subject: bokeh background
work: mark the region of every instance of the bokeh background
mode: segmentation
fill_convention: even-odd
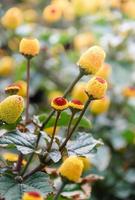
[[[53,97],[62,95],[64,90],[77,74],[78,70],[76,63],[80,56],[85,50],[94,45],[101,45],[106,52],[106,62],[104,66],[104,72],[99,74],[103,77],[107,79],[109,85],[108,94],[109,101],[107,109],[101,109],[105,104],[100,104],[98,109],[100,112],[94,112],[90,107],[86,114],[92,123],[92,133],[95,138],[101,138],[104,142],[104,146],[99,149],[95,158],[91,158],[93,165],[92,172],[104,176],[104,180],[96,182],[92,187],[91,200],[135,200],[135,0],[51,0],[1,0],[0,5],[0,95],[1,101],[5,95],[4,89],[10,84],[20,80],[26,81],[26,63],[24,57],[18,52],[19,43],[22,37],[35,37],[39,39],[41,47],[40,54],[32,60],[30,89],[31,115],[38,114],[49,111],[50,105],[50,101]],[[78,98],[83,102],[86,100],[84,93],[84,86],[86,82],[91,77],[84,77],[72,92],[71,97]],[[12,13],[7,13],[7,10],[13,8]],[[18,7],[19,11],[15,9],[14,7]]]

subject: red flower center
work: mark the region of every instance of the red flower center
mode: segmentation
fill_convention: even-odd
[[[30,194],[28,195],[35,197],[40,197],[40,194],[37,192],[32,191],[27,193]]]
[[[61,97],[58,97],[53,100],[53,101],[56,105],[61,106],[66,105],[67,102],[65,98]]]
[[[133,91],[135,90],[135,87],[134,86],[130,86],[129,89]]]
[[[105,80],[100,77],[96,77],[96,81],[97,79],[100,83],[104,84],[102,83],[105,83]]]
[[[76,99],[73,99],[71,102],[78,105],[84,105],[81,103],[82,102]]]
[[[53,13],[57,12],[56,11],[54,8],[50,11]]]

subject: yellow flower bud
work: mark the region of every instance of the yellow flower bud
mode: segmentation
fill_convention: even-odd
[[[37,39],[33,39],[23,38],[20,43],[19,50],[19,52],[26,56],[35,56],[39,54],[40,49],[40,45],[38,40]]]
[[[78,16],[82,16],[88,14],[89,10],[89,8],[91,0],[71,0],[71,2],[75,11],[76,15]]]
[[[7,123],[8,124],[12,124],[16,122],[22,113],[24,108],[24,101],[22,97],[17,95],[14,95],[10,96],[5,99],[1,102],[0,103],[0,120],[1,120]]]
[[[61,97],[56,97],[58,98],[54,98],[51,103],[51,107],[56,110],[59,111],[60,111],[64,110],[68,108],[68,102],[65,98]]]
[[[17,162],[18,160],[18,155],[13,153],[5,153],[4,152],[3,157],[6,161],[14,162]],[[23,160],[22,163],[24,165],[26,165],[26,160]]]
[[[80,100],[74,99],[73,100],[69,102],[69,108],[72,110],[81,111],[84,107],[85,106],[81,103],[83,102],[78,101]]]
[[[20,80],[14,83],[9,85],[9,86],[5,88],[5,92],[8,94],[18,94],[20,96],[25,97],[26,96],[27,88],[27,83],[24,81]]]
[[[82,54],[77,64],[80,68],[84,69],[85,72],[91,74],[95,74],[99,69],[102,65],[104,61],[105,57],[105,53],[103,49],[101,47],[97,46],[92,46],[94,47],[89,48],[87,51]]]
[[[95,40],[95,39],[92,33],[88,32],[84,32],[86,33],[81,33],[75,36],[73,43],[74,43],[74,48],[77,50],[83,50],[84,48],[84,50],[88,48],[89,46],[93,45],[93,44]]]
[[[82,174],[84,166],[82,160],[81,160],[76,156],[71,156],[67,158],[62,164],[59,169],[59,171],[60,175],[70,181],[77,182],[78,182]]]
[[[50,136],[52,136],[54,128],[55,127],[48,127],[50,128],[45,128],[44,131]],[[60,128],[58,127],[56,127],[55,135],[56,134],[58,133]]]
[[[106,96],[104,98],[92,101],[90,104],[90,110],[93,114],[98,115],[102,114],[103,113],[107,112],[108,109],[110,104],[110,98]]]
[[[14,63],[15,65],[13,58],[12,58],[8,56],[4,56],[4,57],[0,59],[0,76],[4,76],[2,77],[7,76],[8,76],[12,74],[14,70]]]
[[[91,96],[95,99],[100,99],[104,97],[107,89],[107,84],[106,80],[105,80],[100,77],[93,77],[87,84],[86,89],[86,93],[90,96]]]
[[[44,200],[44,199],[39,193],[35,191],[31,191],[31,192],[24,193],[23,198],[22,196],[22,200]]]
[[[92,165],[90,161],[87,157],[79,156],[78,158],[82,161],[84,166],[83,171],[86,171],[92,167]]]
[[[43,17],[45,21],[49,23],[53,23],[59,21],[62,15],[62,9],[58,6],[54,4],[50,5],[46,7],[45,8],[43,12]]]
[[[105,80],[109,80],[108,79],[111,73],[111,66],[109,64],[105,63],[104,63],[101,68],[100,68],[96,74],[96,76],[98,76],[105,79]]]
[[[88,98],[88,97],[85,92],[86,83],[84,82],[81,82],[77,83],[73,89],[72,94],[71,94],[73,99],[76,99],[82,102],[82,103],[86,103],[85,102]]]
[[[128,1],[124,3],[123,3],[121,7],[123,12],[130,18],[131,18],[135,19],[135,1],[130,0],[132,1]]]
[[[19,8],[15,7],[14,7],[12,8],[11,8],[8,10],[7,11],[3,17],[2,17],[1,21],[4,27],[11,29],[14,29],[21,25],[22,21],[23,21],[23,17],[22,12]]]
[[[134,86],[132,87],[125,87],[122,92],[122,95],[125,97],[135,97],[135,87]]]

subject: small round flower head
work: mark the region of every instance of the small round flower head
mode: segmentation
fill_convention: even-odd
[[[72,97],[73,99],[77,99],[83,103],[85,103],[88,98],[88,97],[85,92],[86,83],[84,82],[81,82],[77,83],[74,87],[72,91]]]
[[[10,29],[14,29],[21,25],[22,21],[23,21],[23,17],[22,12],[19,8],[15,7],[12,7],[14,8],[11,8],[8,10],[7,11],[3,17],[2,17],[1,21],[3,26]]]
[[[105,53],[103,49],[101,47],[97,46],[92,46],[94,47],[90,47],[87,51],[82,54],[77,64],[80,68],[84,70],[87,74],[95,74],[100,68],[104,62],[105,57]]]
[[[17,162],[18,160],[18,155],[13,153],[5,153],[4,152],[3,157],[6,161],[14,162]],[[26,160],[23,160],[22,163],[24,166],[26,164]]]
[[[94,36],[91,34],[93,33],[87,32],[83,33],[81,33],[75,36],[73,43],[74,43],[74,48],[77,50],[83,50],[84,48],[84,50],[93,44],[95,39],[94,40]]]
[[[73,99],[73,100],[69,102],[69,108],[72,110],[80,111],[81,110],[84,108],[84,105],[81,103],[82,102],[76,99]]]
[[[78,182],[82,174],[84,166],[82,160],[81,160],[76,156],[71,156],[67,158],[62,164],[59,169],[59,171],[60,175],[70,181],[74,182]]]
[[[87,157],[81,156],[77,157],[82,161],[84,166],[83,171],[86,171],[92,167],[92,165],[90,161]]]
[[[49,5],[46,7],[45,8],[43,12],[43,17],[45,21],[49,23],[53,23],[59,21],[62,15],[62,9],[58,6],[54,4],[55,5],[51,4],[53,5]]]
[[[106,80],[108,80],[109,76],[110,78],[111,70],[111,66],[109,64],[105,63],[104,63],[101,68],[100,68],[96,74],[96,76],[98,76],[105,79]]]
[[[22,200],[44,200],[43,195],[42,197],[40,193],[39,195],[39,193],[35,191],[30,191],[32,192],[28,192],[24,193],[24,194],[22,198]]]
[[[51,102],[51,107],[56,110],[59,111],[66,110],[64,109],[68,108],[68,101],[63,97],[58,97],[54,98]]]
[[[8,76],[12,74],[14,70],[14,66],[15,62],[14,62],[13,58],[12,58],[9,56],[5,56],[1,58],[0,61],[0,76],[4,76],[2,77]]]
[[[1,120],[7,123],[8,124],[12,124],[16,122],[21,115],[23,111],[24,107],[24,101],[22,97],[18,95],[13,95],[11,96],[10,96],[5,99],[1,102],[0,103],[0,120]]]
[[[89,81],[88,82],[86,88],[86,93],[94,99],[100,99],[104,97],[106,93],[107,88],[107,84],[106,80],[105,80],[100,77],[94,77]]]
[[[38,55],[40,50],[40,45],[38,40],[34,38],[34,39],[27,38],[23,38],[20,43],[19,48],[19,52],[25,56],[32,57]]]
[[[98,115],[102,114],[103,113],[107,112],[108,109],[110,104],[110,98],[106,96],[105,97],[97,100],[92,101],[90,104],[90,110],[93,114]]]
[[[5,92],[9,94],[17,94],[23,97],[27,96],[26,95],[27,89],[27,83],[24,81],[20,80],[16,82],[12,84],[11,84],[7,87],[5,88]]]
[[[129,87],[125,87],[122,92],[122,94],[123,96],[128,98],[129,97],[135,97],[135,87],[133,86],[131,87],[130,85]]]

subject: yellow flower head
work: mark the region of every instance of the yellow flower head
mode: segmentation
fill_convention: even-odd
[[[73,100],[69,102],[69,108],[72,110],[76,109],[74,110],[79,111],[83,109],[84,107],[84,106],[81,101],[77,100],[78,99],[73,99]]]
[[[101,47],[97,46],[92,46],[92,47],[87,50],[87,51],[82,54],[77,64],[82,70],[83,68],[85,72],[91,74],[95,74],[99,69],[102,65],[104,61],[105,57],[105,53],[103,49]]]
[[[90,96],[91,96],[95,99],[100,99],[104,97],[107,89],[107,84],[106,80],[105,80],[100,77],[93,77],[87,84],[86,89],[86,93]]]
[[[131,0],[129,1],[125,1],[122,5],[121,7],[123,12],[130,18],[131,18],[135,19],[135,1]]]
[[[62,15],[62,9],[58,6],[54,4],[50,5],[49,5],[46,7],[45,8],[43,12],[43,17],[45,21],[49,23],[53,23],[59,21]]]
[[[26,95],[27,89],[27,83],[24,81],[20,80],[16,82],[12,84],[11,84],[7,87],[5,88],[5,92],[9,94],[17,94],[23,97],[27,96]]]
[[[1,21],[4,27],[11,29],[14,29],[21,25],[22,21],[23,21],[23,17],[22,12],[19,8],[15,7],[14,7],[12,8],[11,8],[8,10],[7,11],[3,17],[2,17]]]
[[[73,99],[76,99],[82,102],[82,103],[86,103],[85,102],[88,98],[88,97],[85,92],[86,83],[84,82],[80,82],[78,83],[74,86],[74,87],[71,95]]]
[[[23,198],[22,196],[22,200],[44,200],[44,199],[39,193],[35,191],[31,191],[31,192],[24,193]]]
[[[24,101],[22,97],[18,95],[13,95],[11,96],[10,96],[5,99],[1,102],[0,103],[0,120],[1,120],[7,123],[8,124],[12,124],[16,122],[21,115],[23,111],[24,107]]]
[[[109,76],[110,78],[111,70],[111,66],[109,64],[105,63],[104,63],[101,68],[100,68],[96,74],[96,76],[98,76],[105,79],[106,80],[108,80]]]
[[[56,110],[61,111],[67,108],[68,108],[68,102],[65,98],[61,97],[56,97],[58,98],[54,98],[51,102],[51,107],[55,109]]]
[[[92,45],[93,45],[93,44],[95,40],[94,35],[93,34],[89,32],[84,32],[86,33],[81,33],[75,36],[74,41],[73,41],[75,49],[80,50],[86,49],[87,48]]]
[[[91,0],[71,0],[71,2],[75,11],[75,13],[77,16],[81,16],[85,15],[89,13],[89,8]]]
[[[2,77],[8,76],[12,74],[14,70],[14,65],[15,63],[13,58],[9,56],[5,56],[1,58],[0,61],[0,76],[4,76]]]
[[[53,91],[52,91],[48,94],[49,102],[50,102],[55,98],[59,96],[63,96],[63,93],[61,91],[55,90]]]
[[[3,156],[4,159],[11,162],[17,162],[18,160],[18,155],[13,153],[4,153]],[[26,165],[26,160],[23,160],[22,164],[25,165]]]
[[[122,92],[122,95],[125,97],[135,97],[135,87],[125,87]]]
[[[97,100],[92,101],[90,104],[90,111],[95,114],[98,115],[102,114],[103,113],[107,112],[108,109],[110,104],[110,98],[106,96],[105,97]]]
[[[30,22],[35,22],[37,20],[38,16],[36,10],[32,9],[28,9],[23,12],[24,18],[25,21]]]
[[[36,39],[23,38],[20,43],[19,50],[20,53],[26,56],[30,56],[32,57],[38,55],[40,50],[40,45],[38,40]]]
[[[50,128],[45,128],[44,131],[50,136],[52,136],[54,128],[55,127],[48,127]],[[60,128],[58,127],[56,127],[55,135],[56,134],[58,133]]]
[[[71,156],[67,158],[62,164],[59,169],[59,171],[60,175],[70,181],[77,182],[78,182],[82,174],[84,166],[82,160],[81,160],[76,156]]]
[[[90,161],[87,157],[79,156],[78,158],[82,161],[84,166],[83,171],[86,171],[92,167],[92,165]]]

